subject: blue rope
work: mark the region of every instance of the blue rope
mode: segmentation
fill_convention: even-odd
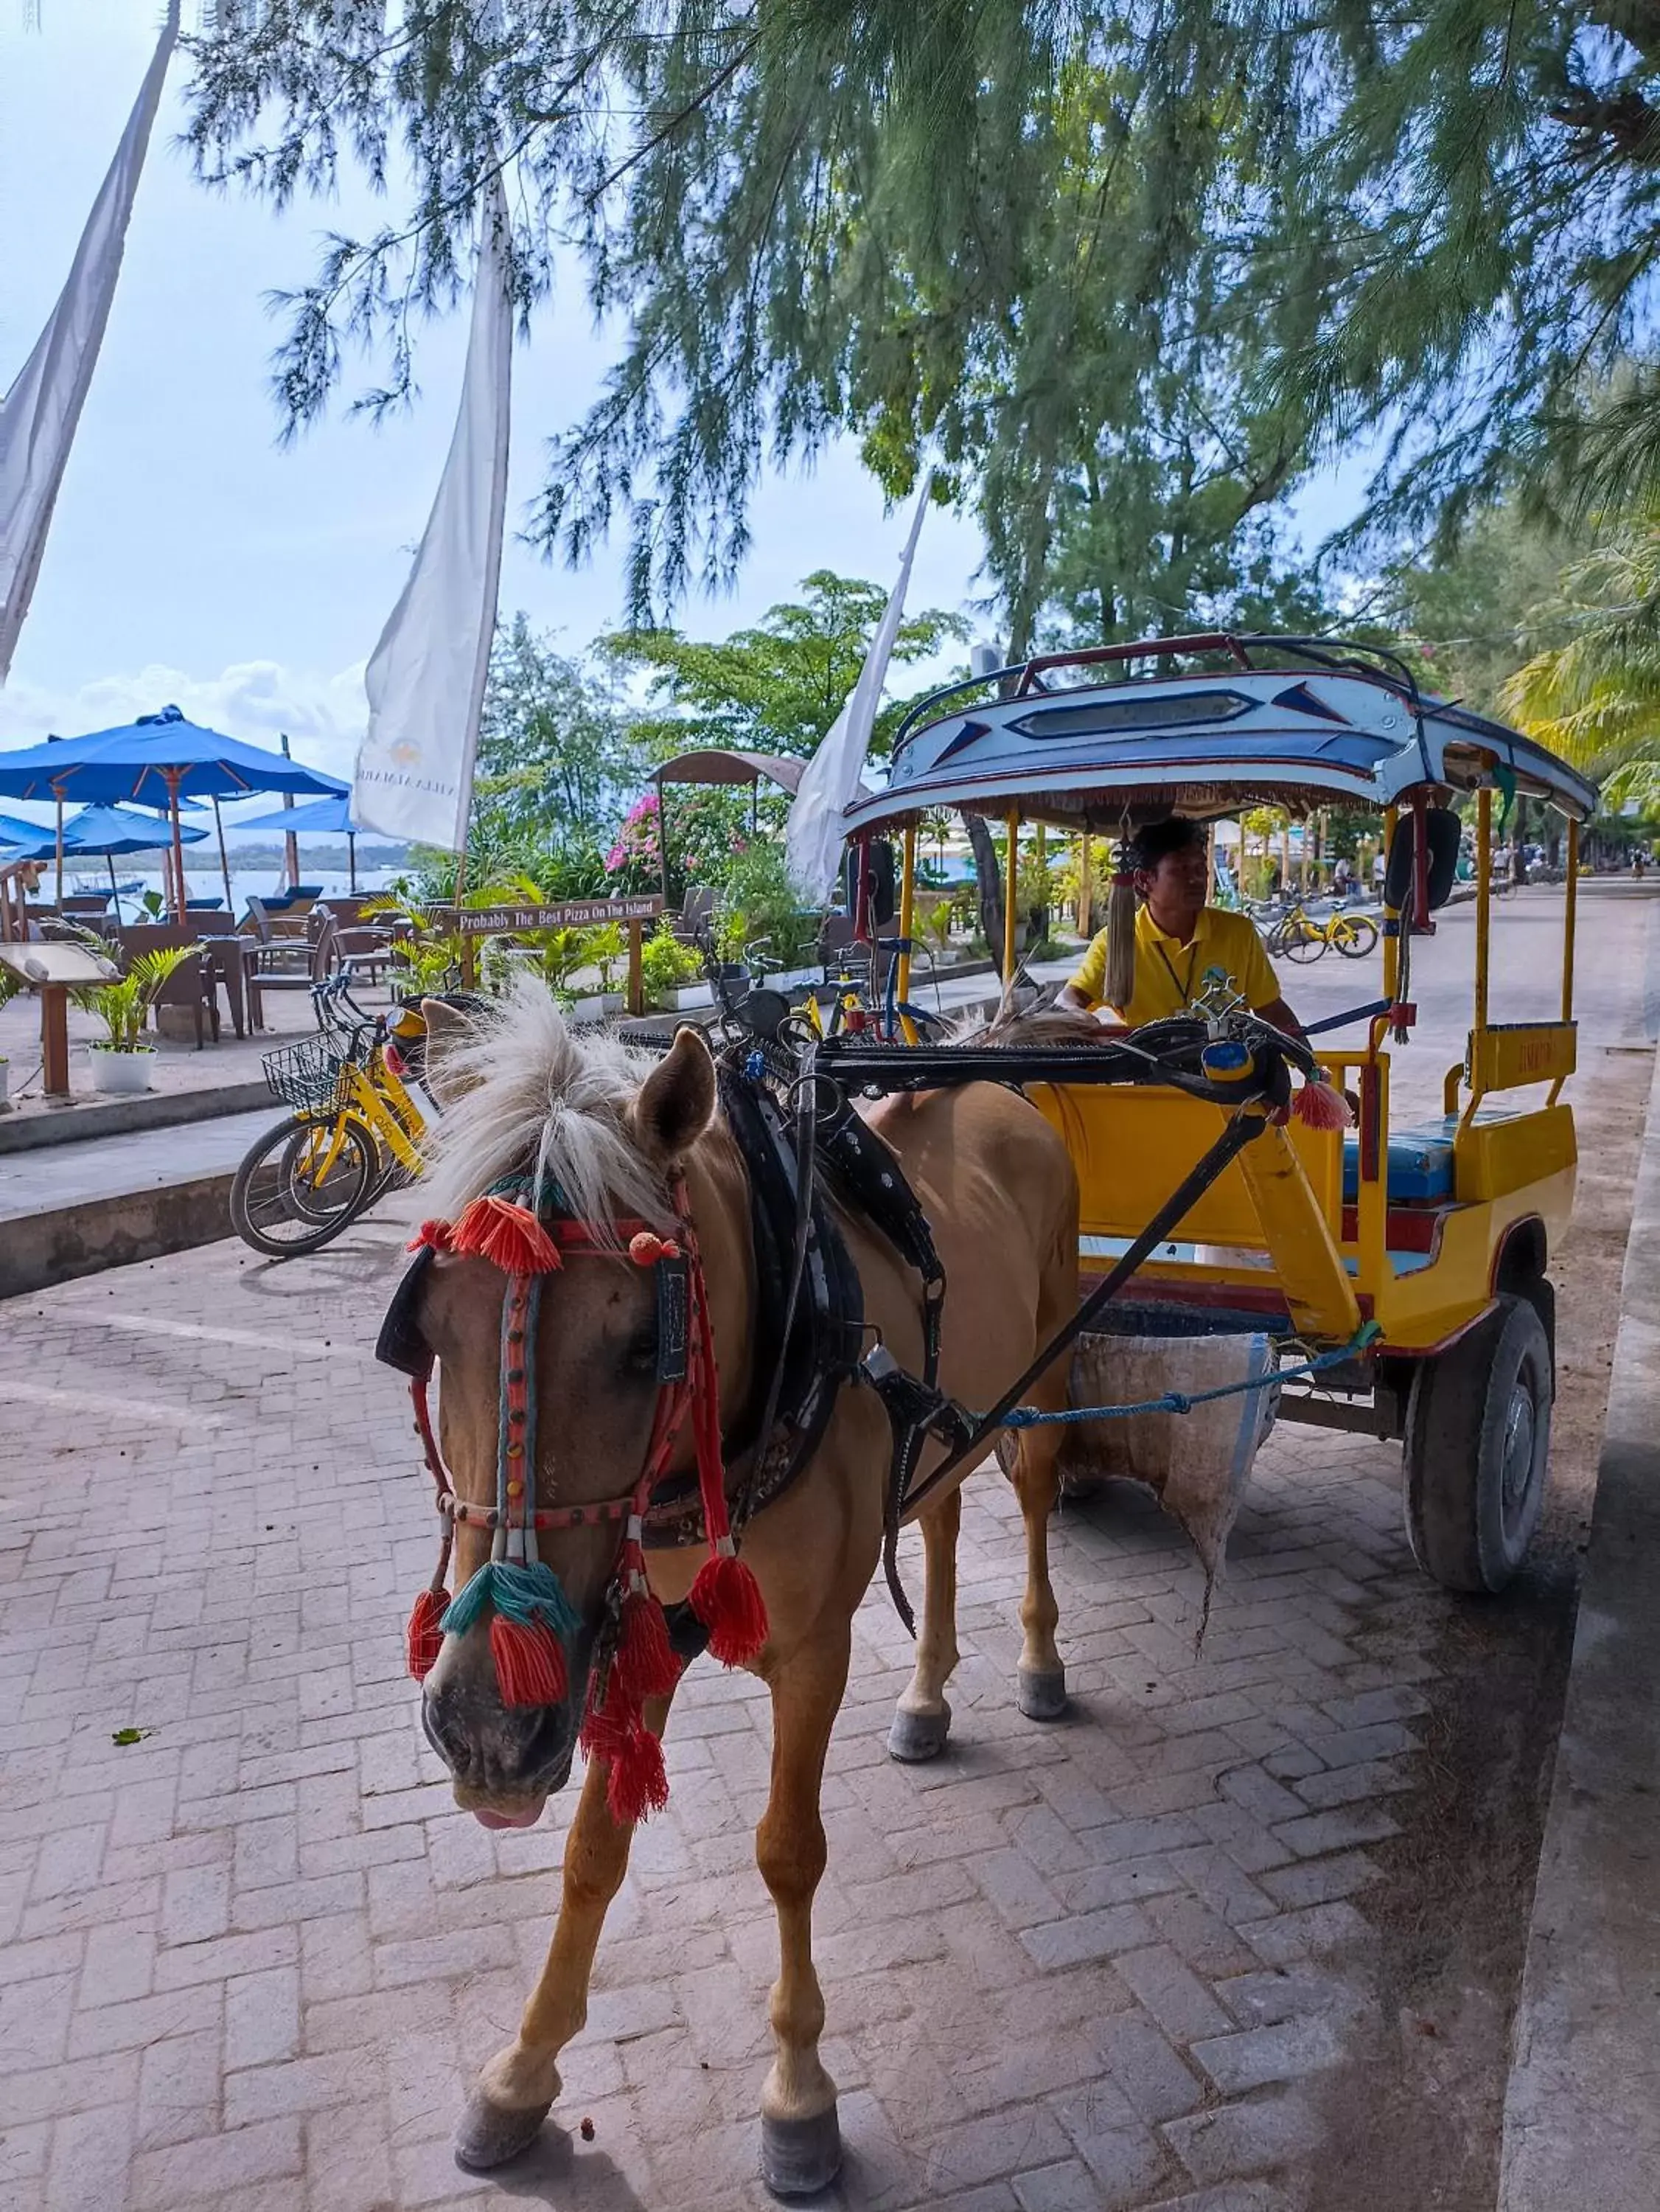
[[[1145,1413],[1186,1414],[1198,1405],[1237,1395],[1258,1392],[1340,1365],[1369,1346],[1379,1333],[1379,1323],[1368,1322],[1347,1345],[1290,1368],[1279,1369],[1263,1376],[1190,1394],[1172,1391],[1154,1400],[1133,1403],[1046,1412],[1030,1407],[1017,1407],[1006,1415],[1003,1425],[1015,1430],[1051,1425],[1072,1425],[1100,1419],[1123,1418]]]

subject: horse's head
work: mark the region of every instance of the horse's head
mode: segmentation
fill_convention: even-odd
[[[750,1261],[741,1173],[717,1124],[714,1065],[700,1035],[686,1030],[658,1061],[604,1041],[579,1043],[539,988],[522,988],[504,1016],[476,1030],[441,1006],[430,1007],[429,1082],[447,1109],[432,1191],[435,1212],[447,1218],[406,1322],[439,1370],[439,1447],[454,1488],[452,1602],[436,1658],[423,1678],[423,1725],[453,1776],[456,1800],[490,1826],[529,1825],[570,1773],[597,1655],[614,1645],[629,1512],[653,1458],[670,1472],[693,1464],[692,1422],[678,1418],[665,1446],[664,1418],[687,1412],[686,1275],[670,1276],[690,1212],[706,1261],[710,1321],[734,1388],[742,1388]],[[524,1237],[537,1211],[559,1255],[533,1273],[518,1272],[517,1248],[463,1233],[468,1220]],[[480,1209],[488,1192],[523,1192],[512,1211]],[[439,1610],[430,1606],[427,1636],[437,1642]]]

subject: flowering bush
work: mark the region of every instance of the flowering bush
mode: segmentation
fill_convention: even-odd
[[[658,798],[654,790],[639,798],[626,816],[615,842],[603,858],[607,876],[620,880],[626,890],[640,891],[655,888],[661,877],[661,847]]]

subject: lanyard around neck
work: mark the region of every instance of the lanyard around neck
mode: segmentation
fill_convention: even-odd
[[[1192,986],[1198,951],[1197,929],[1190,946],[1185,982],[1178,977],[1163,942],[1158,942],[1156,948],[1178,996],[1178,1011],[1184,1011],[1191,1003]]]

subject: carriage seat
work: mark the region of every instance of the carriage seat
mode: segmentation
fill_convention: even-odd
[[[1387,1194],[1390,1204],[1449,1201],[1454,1190],[1453,1140],[1458,1122],[1456,1116],[1391,1133],[1387,1146]],[[1360,1186],[1359,1136],[1351,1131],[1344,1139],[1342,1192],[1346,1204],[1357,1203]]]
[[[1391,1133],[1388,1144],[1387,1194],[1390,1205],[1450,1203],[1455,1195],[1454,1144],[1460,1117],[1451,1115]],[[1344,1137],[1342,1190],[1344,1202],[1353,1205],[1359,1199],[1359,1136],[1352,1131]],[[1522,1109],[1509,1103],[1493,1102],[1478,1107],[1475,1123],[1484,1125],[1516,1119]]]

